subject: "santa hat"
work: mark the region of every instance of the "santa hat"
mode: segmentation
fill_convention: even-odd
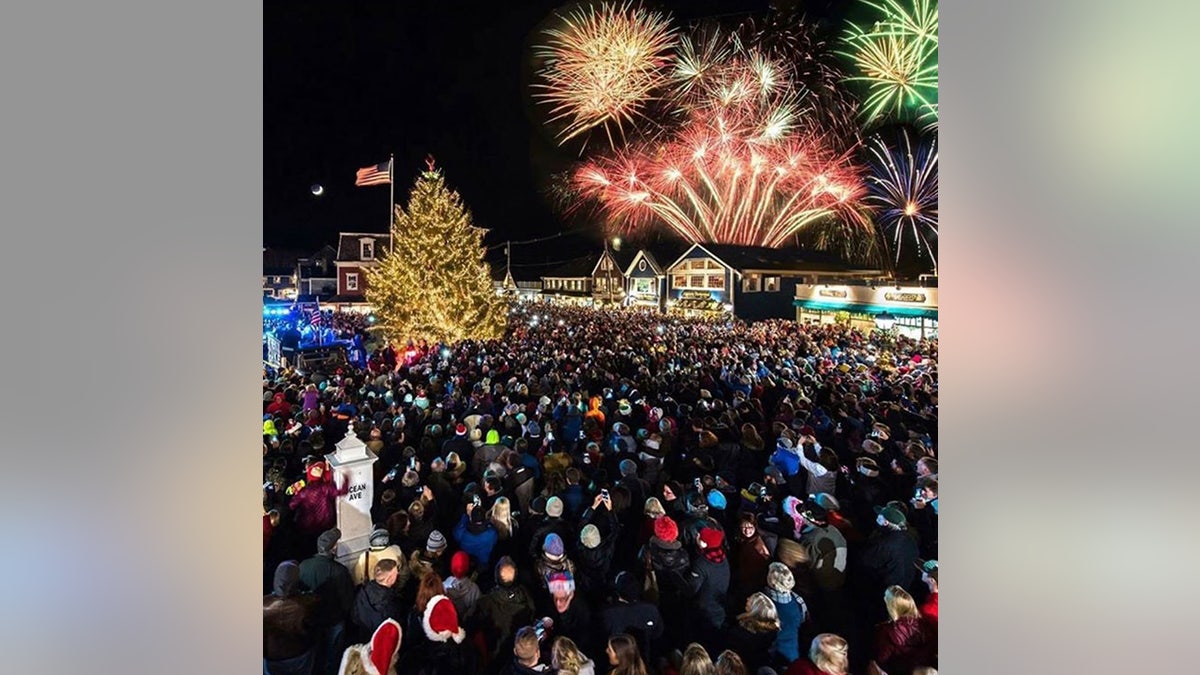
[[[457,643],[461,643],[465,638],[465,630],[459,626],[457,613],[452,601],[446,595],[438,595],[431,598],[424,611],[422,623],[426,636],[433,642],[445,642],[452,639]]]
[[[375,631],[371,639],[369,647],[369,657],[363,664],[365,671],[371,675],[386,675],[390,670],[396,659],[401,640],[402,632],[401,626],[393,619],[386,619]]]

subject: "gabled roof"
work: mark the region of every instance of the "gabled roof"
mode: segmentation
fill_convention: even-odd
[[[344,232],[339,234],[339,241],[336,262],[356,262],[361,261],[359,243],[360,239],[371,238],[375,240],[375,256],[377,260],[382,254],[384,249],[390,245],[390,234]]]
[[[669,264],[668,269],[676,265],[697,246],[738,273],[749,270],[808,272],[812,271],[827,272],[840,272],[862,268],[846,264],[837,256],[824,252],[795,248],[780,249],[764,247],[704,243],[694,245]]]
[[[289,276],[295,273],[297,262],[301,255],[300,251],[296,250],[277,248],[265,248],[263,252],[263,275]]]

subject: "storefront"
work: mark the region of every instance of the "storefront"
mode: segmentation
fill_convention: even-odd
[[[938,334],[938,318],[937,287],[907,286],[872,287],[868,285],[797,285],[795,300],[797,322],[803,323],[846,323],[865,332],[890,324],[893,332],[914,339],[936,338]]]
[[[685,290],[678,293],[677,299],[668,300],[667,305],[668,313],[685,316],[710,317],[731,313],[732,307],[722,302],[720,298],[708,291],[690,290]]]

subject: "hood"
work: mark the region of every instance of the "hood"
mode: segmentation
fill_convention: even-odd
[[[278,597],[287,597],[297,593],[299,585],[299,565],[294,561],[285,561],[278,566],[274,574],[273,589],[273,594]]]
[[[281,392],[275,394],[274,398],[274,402],[281,403],[285,401],[285,394]]]
[[[599,396],[595,396],[589,399],[589,411],[595,411],[599,409],[603,401]]]

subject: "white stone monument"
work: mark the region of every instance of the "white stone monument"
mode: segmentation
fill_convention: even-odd
[[[350,490],[337,499],[337,526],[341,533],[341,538],[337,546],[335,556],[341,563],[351,566],[362,551],[368,548],[370,534],[373,529],[371,513],[374,486],[373,465],[378,459],[354,433],[354,424],[352,420],[347,435],[335,445],[335,451],[324,456],[334,474],[335,484],[340,490],[348,479]]]

